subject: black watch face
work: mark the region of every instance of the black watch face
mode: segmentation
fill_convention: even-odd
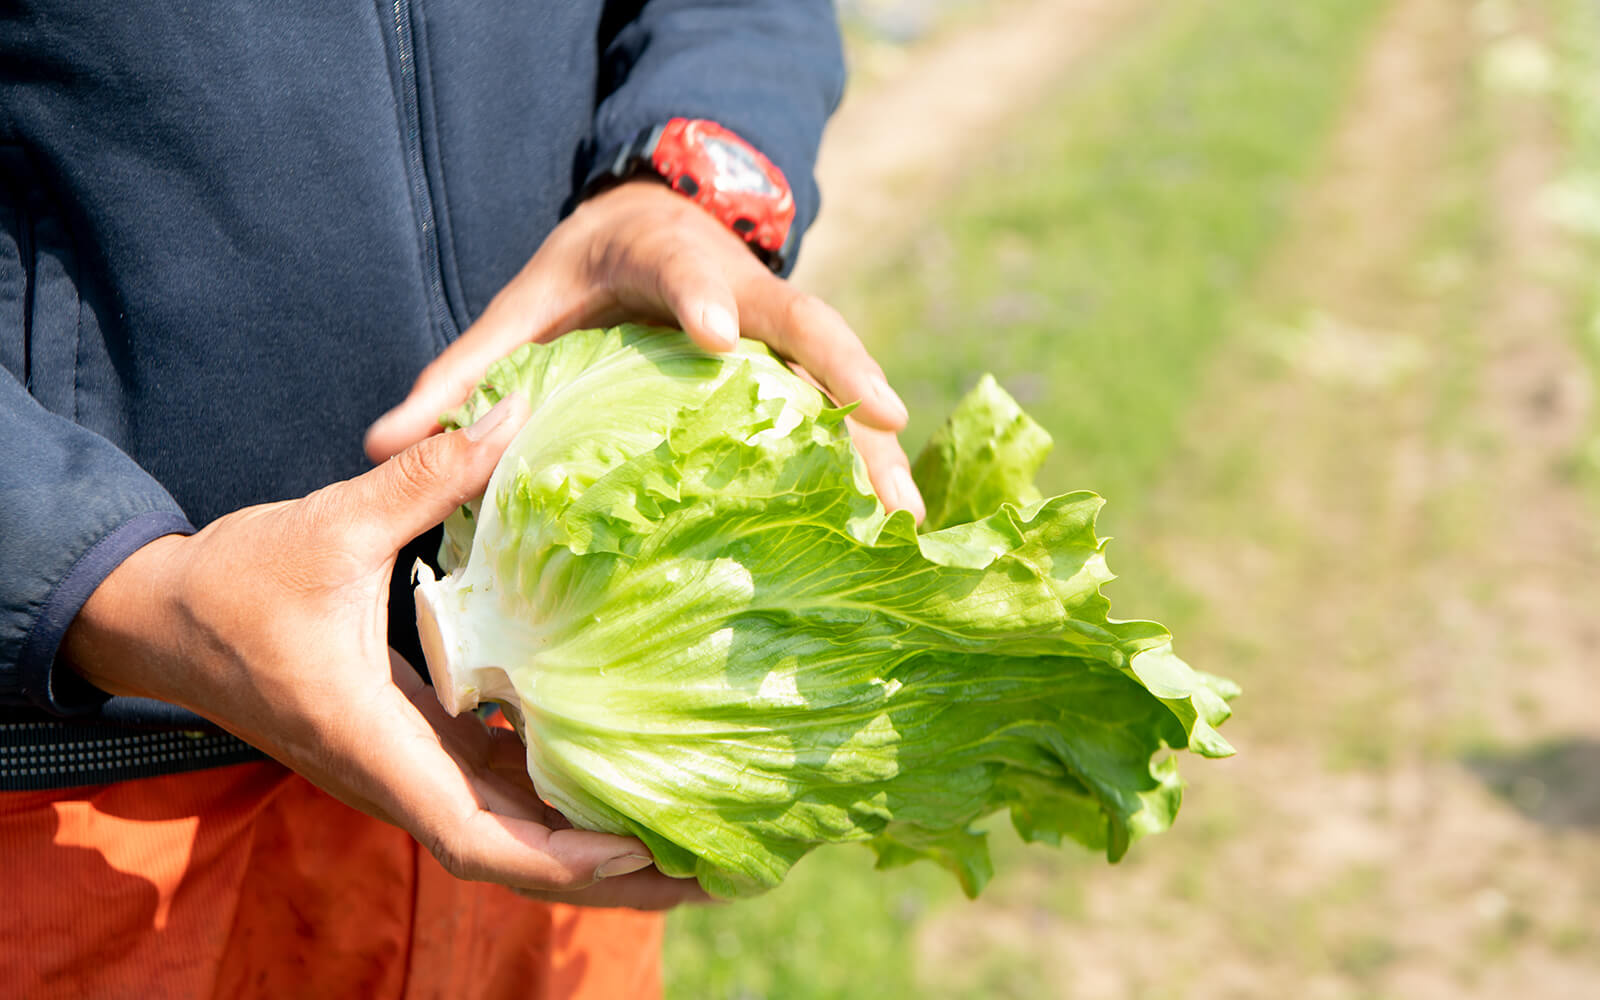
[[[704,137],[701,142],[716,169],[718,190],[732,192],[756,194],[768,197],[777,197],[781,193],[761,169],[748,149],[739,144],[731,143],[717,137]]]

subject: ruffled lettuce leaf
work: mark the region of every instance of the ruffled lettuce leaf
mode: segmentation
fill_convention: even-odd
[[[927,506],[923,529],[932,530],[981,519],[1004,504],[1024,505],[1041,499],[1034,480],[1053,444],[1047,432],[1029,417],[990,375],[986,373],[938,431],[933,435],[913,465],[913,475]]]

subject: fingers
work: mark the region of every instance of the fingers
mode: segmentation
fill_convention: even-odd
[[[887,382],[882,370],[838,312],[816,297],[798,291],[765,271],[751,278],[739,296],[744,335],[762,340],[784,357],[797,362],[818,379],[829,395],[842,404],[860,402],[854,416],[865,425],[894,432],[906,426],[907,408]]]
[[[385,815],[418,836],[452,873],[510,885],[523,895],[575,904],[660,909],[706,898],[695,882],[667,878],[651,866],[648,851],[635,839],[573,830],[565,818],[542,802],[527,774],[525,749],[513,730],[489,724],[470,714],[449,717],[404,658],[392,649],[388,652],[398,697],[387,701],[403,715],[402,727],[413,729],[424,760],[438,767],[438,750],[443,750],[455,767],[431,771],[434,788],[426,802],[455,803],[440,816],[433,816],[426,803],[419,812],[411,793],[402,793],[394,803],[366,803],[367,810]],[[493,828],[502,824],[510,832],[509,857],[484,856],[483,850],[502,838]],[[523,856],[529,843],[547,859],[541,863]],[[468,828],[450,832],[463,814]],[[520,872],[519,880],[508,880],[506,872]],[[433,729],[434,741],[426,739],[427,729]]]
[[[725,353],[736,349],[740,336],[738,308],[732,291],[715,269],[709,268],[689,254],[679,253],[669,254],[657,270],[658,295],[682,328],[697,345],[712,353]]]
[[[846,419],[852,442],[864,461],[875,492],[888,510],[908,509],[919,524],[926,514],[924,502],[912,478],[909,461],[893,432],[864,426],[852,418]]]
[[[422,371],[406,399],[378,419],[368,430],[364,443],[368,458],[377,463],[388,459],[441,430],[439,416],[460,405],[479,383],[490,365],[551,328],[565,329],[566,316],[578,308],[576,304],[559,305],[559,297],[544,292],[545,282],[519,280],[485,310],[485,314]]]
[[[447,757],[442,758],[451,771],[432,779],[414,756],[409,765],[403,801],[386,810],[411,820],[404,825],[450,873],[461,879],[484,881],[553,893],[557,899],[610,878],[619,878],[650,867],[653,861],[646,847],[634,838],[568,828],[554,829],[540,820],[540,804],[530,793],[503,778],[469,782]],[[645,894],[667,898],[657,888]],[[515,798],[525,795],[527,799],[520,806]]]
[[[509,781],[486,774],[488,769],[453,756],[427,720],[398,688],[372,700],[360,733],[351,735],[339,755],[355,765],[345,773],[359,775],[349,797],[373,804],[374,810],[409,831],[455,877],[566,893],[649,866],[652,858],[643,844],[635,838],[571,829],[553,830],[542,821],[538,800]]]
[[[429,438],[397,454],[376,469],[336,487],[335,502],[351,514],[357,534],[367,532],[366,542],[377,552],[391,555],[408,541],[441,522],[459,506],[483,493],[502,453],[528,417],[527,403],[518,395],[505,398],[469,428]]]
[[[693,878],[670,878],[652,867],[623,876],[605,879],[585,888],[567,893],[522,889],[515,890],[518,895],[547,902],[559,902],[598,907],[626,907],[642,910],[665,910],[679,905],[716,902]]]
[[[710,351],[731,351],[739,334],[759,340],[812,373],[839,403],[860,403],[856,414],[863,423],[888,431],[905,426],[907,411],[862,343],[837,312],[817,298],[798,291],[766,269],[720,222],[658,183],[624,184],[585,204],[585,220],[602,240],[621,233],[618,252],[598,255],[606,263],[594,276],[630,318],[653,318],[664,310],[669,313],[697,344]]]
[[[450,873],[459,878],[567,894],[609,878],[619,877],[647,868],[653,863],[647,849],[636,840],[597,832],[571,829],[552,830],[538,823],[481,809],[468,815],[450,817],[446,822],[414,832],[418,839]]]
[[[527,778],[527,749],[515,732],[491,727],[485,762],[486,766],[495,771],[513,772]]]
[[[901,448],[895,433],[866,426],[848,416],[846,424],[852,443],[867,469],[873,490],[888,511],[908,509],[919,524],[926,517],[925,504],[911,474],[907,456]],[[789,366],[800,378],[827,394],[817,378],[792,361]]]

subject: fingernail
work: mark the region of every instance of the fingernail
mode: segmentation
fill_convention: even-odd
[[[508,395],[495,405],[482,417],[466,428],[464,432],[468,440],[476,442],[486,438],[511,415],[514,397]]]
[[[896,392],[891,388],[885,380],[880,378],[874,380],[874,394],[876,398],[890,414],[893,419],[903,425],[909,418],[908,409]]]
[[[736,321],[728,310],[719,305],[712,304],[703,308],[701,320],[703,329],[718,343],[720,350],[731,351],[736,348],[739,338],[739,332]]]
[[[903,466],[897,466],[891,471],[890,478],[897,506],[912,513],[915,520],[920,523],[925,516],[925,506],[919,491],[909,470]]]
[[[599,866],[595,871],[596,878],[601,879],[616,877],[638,871],[652,864],[651,858],[635,854],[629,854],[610,859]]]

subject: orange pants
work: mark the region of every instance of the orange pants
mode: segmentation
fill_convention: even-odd
[[[0,994],[36,998],[162,997],[167,998],[568,998],[627,1000],[660,996],[661,918],[628,910],[593,910],[527,901],[499,887],[456,881],[405,833],[348,808],[274,763],[257,763],[59,792],[0,792],[0,854],[5,888],[0,897]]]

